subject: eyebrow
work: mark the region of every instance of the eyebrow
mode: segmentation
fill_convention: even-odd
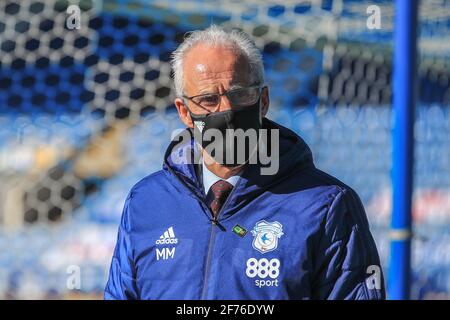
[[[229,91],[237,89],[241,89],[247,87],[247,85],[243,83],[235,83],[234,85],[233,83],[227,91]],[[205,91],[201,90],[198,95],[195,96],[203,95],[218,94],[218,92],[212,92],[204,90]]]
[[[246,87],[246,85],[240,83],[236,83],[236,84],[231,85],[229,89],[228,90],[228,91],[232,90],[239,89]]]

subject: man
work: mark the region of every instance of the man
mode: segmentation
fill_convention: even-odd
[[[343,183],[315,168],[310,149],[301,138],[291,131],[265,118],[269,107],[269,92],[264,83],[264,74],[261,54],[246,34],[238,32],[227,33],[214,25],[206,30],[192,32],[173,54],[173,64],[176,94],[175,104],[181,120],[187,126],[188,140],[175,139],[168,148],[162,170],[147,176],[133,187],[126,200],[104,299],[385,299],[385,290],[377,250],[371,234],[363,207],[356,193]],[[247,152],[239,163],[234,155],[227,157],[235,149],[226,138],[215,141],[216,151],[208,151],[213,139],[205,139],[207,129],[224,134],[229,129],[236,129],[277,132],[275,142],[252,145],[246,142],[243,149]],[[250,155],[257,154],[265,145],[279,162],[277,169],[270,174],[263,174],[261,161],[251,162]]]

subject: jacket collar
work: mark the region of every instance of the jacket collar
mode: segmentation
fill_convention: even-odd
[[[296,134],[292,131],[264,117],[263,122],[263,129],[278,129],[280,134],[280,155],[278,172],[273,175],[261,175],[262,164],[250,164],[246,165],[236,185],[227,202],[226,207],[219,218],[224,219],[238,211],[261,194],[290,176],[292,172],[310,166],[314,166],[311,151],[307,144]],[[172,180],[180,192],[186,192],[186,187],[191,194],[201,201],[205,201],[205,193],[203,189],[203,184],[198,174],[201,164],[201,158],[200,151],[193,138],[192,128],[187,130],[190,135],[190,139],[186,142],[181,144],[179,136],[183,133],[173,139],[166,152],[163,168],[173,179]],[[175,163],[174,159],[182,160]],[[185,137],[187,132],[184,131]]]

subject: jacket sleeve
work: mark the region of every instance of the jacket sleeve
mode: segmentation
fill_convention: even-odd
[[[330,207],[323,227],[318,249],[315,255],[315,274],[312,286],[312,299],[363,300],[378,300],[385,299],[385,290],[384,279],[376,246],[370,231],[366,215],[362,204],[356,193],[350,189],[342,189],[334,199]]]
[[[115,248],[110,267],[109,276],[104,293],[104,300],[123,300],[138,299],[137,289],[135,275],[135,270],[133,258],[133,251],[130,240],[129,231],[129,215],[131,196],[131,192],[125,202]]]

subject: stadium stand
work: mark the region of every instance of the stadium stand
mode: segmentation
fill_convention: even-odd
[[[144,176],[161,168],[163,153],[173,133],[182,126],[174,109],[170,55],[189,30],[205,27],[212,23],[249,32],[263,52],[267,83],[270,87],[271,107],[269,117],[291,128],[303,137],[311,147],[318,167],[333,174],[356,189],[364,202],[384,266],[387,271],[389,249],[388,230],[391,210],[392,96],[391,78],[394,5],[389,1],[356,1],[352,0],[296,1],[179,0],[175,1],[119,0],[80,0],[81,29],[69,30],[66,25],[68,1],[2,0],[0,7],[0,298],[13,299],[56,298],[101,298],[116,237],[117,227],[125,198],[131,186]],[[413,270],[412,299],[450,298],[450,1],[429,0],[421,2],[420,15],[418,100],[415,124],[415,145]],[[369,30],[366,26],[368,4],[378,4],[382,13],[381,30]],[[81,289],[71,290],[67,287],[68,267],[76,265],[81,269]]]

